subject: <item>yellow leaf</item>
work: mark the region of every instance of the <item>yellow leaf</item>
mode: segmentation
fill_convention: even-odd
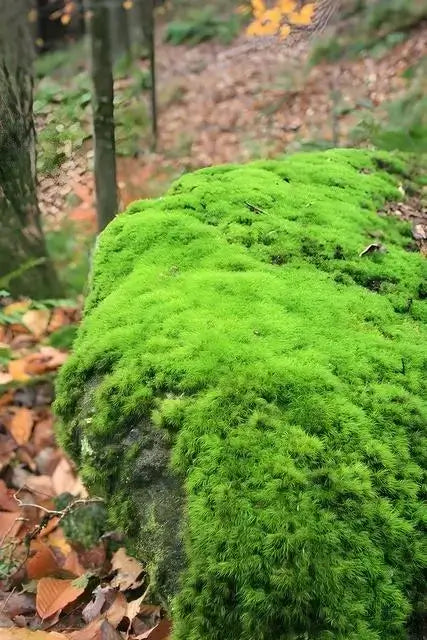
[[[291,29],[289,25],[286,24],[282,26],[280,30],[280,38],[284,40],[285,39],[290,35],[291,31]]]
[[[253,13],[256,18],[260,18],[265,12],[266,8],[265,4],[263,0],[251,0],[252,9]]]
[[[23,324],[27,327],[36,338],[40,338],[44,334],[47,329],[49,322],[51,313],[47,310],[29,310],[23,315],[22,320]]]
[[[66,13],[61,16],[61,23],[66,26],[67,25],[71,22],[71,15],[68,13]]]
[[[278,7],[282,13],[287,14],[288,14],[295,11],[296,5],[296,4],[295,0],[279,0],[278,5]]]
[[[123,8],[126,10],[128,10],[132,9],[133,5],[133,0],[124,0],[123,4]]]
[[[294,25],[301,26],[306,26],[311,24],[312,22],[315,11],[315,3],[309,3],[303,7],[300,11],[290,13],[288,17],[290,23]]]

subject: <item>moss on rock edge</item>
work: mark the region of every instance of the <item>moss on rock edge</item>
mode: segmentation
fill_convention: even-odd
[[[425,551],[422,546],[422,471],[425,467],[426,279],[426,262],[418,253],[406,251],[412,239],[408,224],[376,213],[386,201],[402,199],[398,188],[405,162],[389,154],[337,149],[324,153],[298,154],[282,160],[205,169],[181,178],[164,198],[134,203],[106,229],[99,240],[84,317],[74,351],[59,377],[56,409],[62,420],[60,440],[79,464],[85,481],[94,492],[107,496],[111,522],[129,533],[136,553],[148,563],[154,587],[173,612],[173,640],[313,640],[386,640],[408,638],[407,622],[421,595]],[[379,237],[386,250],[359,254]]]

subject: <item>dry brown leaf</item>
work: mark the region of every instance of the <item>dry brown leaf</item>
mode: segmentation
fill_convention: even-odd
[[[15,591],[9,592],[8,593],[0,591],[0,609],[2,613],[11,619],[13,619],[17,616],[22,615],[33,615],[35,612],[35,598],[32,594],[24,593],[19,593]]]
[[[49,323],[50,317],[50,311],[46,310],[29,310],[23,315],[22,320],[23,323],[31,332],[37,339],[41,338],[45,333],[47,329]]]
[[[10,538],[15,538],[17,535],[23,523],[18,519],[22,514],[18,511],[14,512],[0,512],[0,547],[3,540]]]
[[[85,591],[84,587],[78,587],[74,585],[72,580],[63,580],[47,577],[49,578],[42,578],[38,581],[36,599],[36,609],[39,616],[43,619],[48,618],[65,608],[69,604],[77,599]]]
[[[53,422],[53,418],[51,415],[44,419],[37,422],[33,430],[32,442],[33,442],[37,450],[39,450],[45,447],[54,445]]]
[[[67,556],[63,568],[73,574],[77,577],[83,576],[86,572],[80,562],[76,551],[72,550]]]
[[[34,422],[34,415],[32,411],[24,407],[15,409],[8,428],[18,445],[25,445],[30,439]]]
[[[1,640],[68,640],[68,636],[61,633],[54,632],[40,631],[33,631],[29,629],[25,628],[16,629],[15,627],[10,629],[2,629],[0,633],[1,633]]]
[[[26,566],[28,578],[30,579],[39,579],[50,575],[59,569],[59,567],[55,556],[51,549],[46,544],[40,544],[39,548],[33,556],[27,560]]]
[[[122,592],[116,592],[114,600],[109,608],[104,615],[108,621],[112,626],[116,628],[121,622],[126,615],[127,611],[128,605],[127,601],[125,597]]]
[[[69,640],[123,640],[123,636],[117,631],[114,628],[111,624],[104,619],[95,620],[86,627],[82,629],[67,634]]]
[[[146,596],[145,592],[141,597],[135,600],[128,603],[126,610],[126,616],[129,620],[129,629],[133,621],[140,611],[141,605]]]
[[[55,493],[52,485],[52,481],[50,477],[46,475],[38,475],[28,474],[25,479],[25,487],[29,489],[35,496],[36,501],[40,501],[41,498],[49,498],[54,497]]]
[[[64,493],[69,493],[74,496],[87,497],[87,492],[81,482],[77,477],[71,465],[67,459],[63,457],[56,467],[54,472],[52,475],[52,484],[57,495],[60,495]]]
[[[12,489],[8,489],[4,481],[0,479],[0,509],[4,511],[16,511],[18,506],[18,502],[14,497],[14,492]]]
[[[125,548],[121,548],[112,556],[112,570],[118,572],[111,582],[111,588],[117,588],[122,591],[140,586],[143,582],[139,579],[145,568],[134,558],[128,556],[126,552]]]
[[[172,627],[170,620],[163,619],[155,628],[151,629],[146,632],[135,637],[135,640],[168,640]]]
[[[25,359],[26,362],[25,367],[25,373],[33,375],[40,375],[58,369],[66,361],[68,354],[52,347],[47,346],[41,348],[39,352],[28,355]]]

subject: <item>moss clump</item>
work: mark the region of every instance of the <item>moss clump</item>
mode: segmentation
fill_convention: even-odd
[[[283,160],[207,169],[183,177],[163,199],[136,202],[103,233],[97,249],[84,321],[72,356],[61,372],[56,408],[63,421],[61,440],[80,464],[85,479],[96,492],[108,496],[111,521],[130,533],[136,552],[148,562],[155,588],[172,607],[175,640],[289,640],[294,639],[387,640],[404,638],[413,603],[419,602],[423,561],[421,488],[426,417],[423,395],[426,338],[425,263],[419,254],[405,250],[410,241],[409,225],[376,213],[387,200],[400,199],[399,183],[406,170],[403,161],[385,153],[339,150],[293,156]],[[358,255],[379,237],[386,250]]]

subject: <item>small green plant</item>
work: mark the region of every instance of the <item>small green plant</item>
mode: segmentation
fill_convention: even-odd
[[[216,39],[226,44],[230,43],[239,33],[241,26],[241,18],[236,15],[232,15],[226,18],[220,17],[215,14],[214,7],[190,12],[186,20],[174,20],[167,25],[165,40],[175,45],[178,45],[186,43],[193,46],[207,40]]]

